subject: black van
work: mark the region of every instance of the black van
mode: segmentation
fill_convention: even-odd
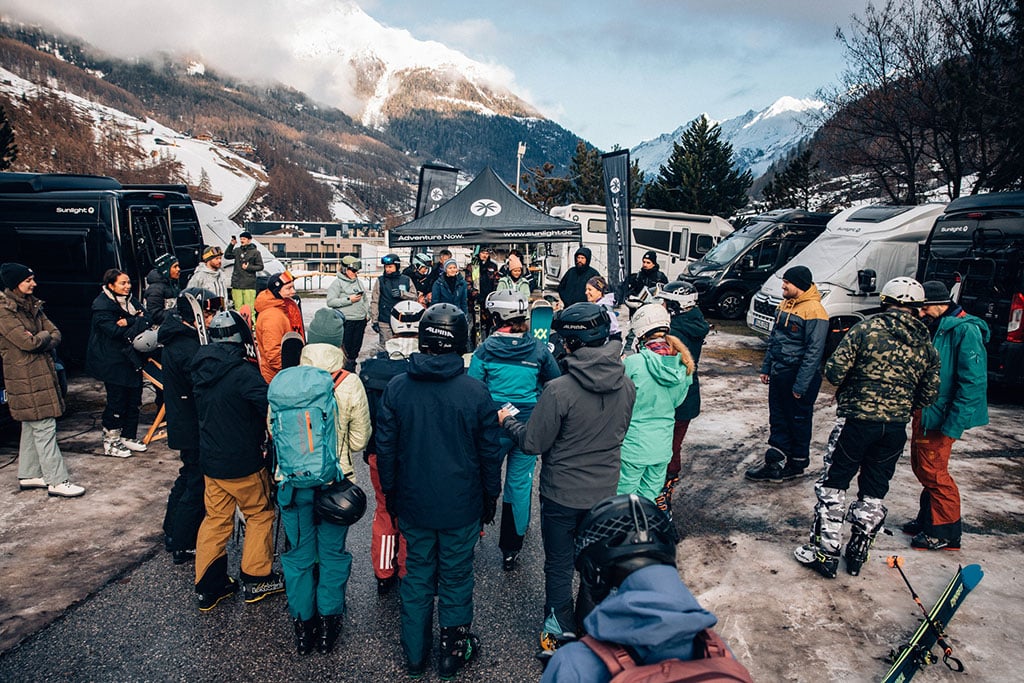
[[[63,341],[58,353],[70,365],[82,365],[88,338],[92,301],[100,290],[103,272],[114,266],[128,273],[132,280],[134,293],[140,298],[155,259],[165,252],[177,255],[185,280],[198,264],[203,240],[199,220],[185,185],[124,185],[107,176],[19,173],[0,173],[0,262],[14,261],[33,268],[39,284],[35,294],[46,302],[47,316],[61,329]]]
[[[1004,192],[961,197],[951,202],[937,220],[921,250],[917,274],[919,281],[940,280],[949,286],[954,298],[967,312],[985,320],[992,334],[987,348],[990,383],[1008,386],[1024,386],[1024,245],[1024,192]]]
[[[836,214],[787,209],[774,211],[753,217],[709,251],[699,260],[688,265],[677,279],[691,282],[697,290],[700,308],[726,319],[740,319],[745,313],[751,298],[771,274],[782,267],[824,231],[828,221]]]

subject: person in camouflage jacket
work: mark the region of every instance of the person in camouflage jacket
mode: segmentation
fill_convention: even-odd
[[[938,397],[940,361],[927,329],[917,317],[917,308],[926,300],[922,286],[911,278],[899,277],[886,284],[881,293],[882,313],[854,325],[825,364],[824,377],[837,387],[837,416],[841,423],[830,437],[825,472],[816,484],[817,505],[809,543],[795,549],[795,558],[830,579],[836,576],[844,519],[852,521],[852,534],[845,553],[846,567],[849,574],[857,576],[887,512],[882,502],[906,442],[906,427],[914,411],[930,404]],[[845,509],[845,491],[859,472],[857,500]]]

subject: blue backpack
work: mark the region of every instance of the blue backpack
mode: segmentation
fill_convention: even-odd
[[[338,463],[335,389],[349,373],[343,369],[333,375],[321,369],[310,366],[297,366],[282,370],[274,378],[268,387],[268,399],[271,411],[271,432],[277,459],[276,472],[282,486],[289,484],[296,488],[314,488],[339,479],[341,475]]]

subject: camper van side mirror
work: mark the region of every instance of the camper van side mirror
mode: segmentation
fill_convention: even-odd
[[[877,277],[876,272],[872,269],[864,269],[858,271],[858,284],[860,292],[867,294],[872,293],[876,290],[877,282]]]
[[[741,261],[741,266],[743,270],[754,270],[755,266],[754,256],[745,256]]]

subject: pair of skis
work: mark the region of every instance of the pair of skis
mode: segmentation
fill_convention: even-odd
[[[921,667],[935,663],[937,659],[931,650],[937,642],[943,650],[942,662],[954,672],[963,672],[963,663],[952,655],[952,650],[945,638],[945,628],[969,592],[979,584],[983,576],[982,568],[977,564],[960,567],[931,610],[927,612],[902,569],[902,558],[892,555],[887,561],[890,567],[896,568],[911,592],[913,598],[926,617],[905,646],[891,652],[893,664],[881,683],[901,683],[910,680]]]

